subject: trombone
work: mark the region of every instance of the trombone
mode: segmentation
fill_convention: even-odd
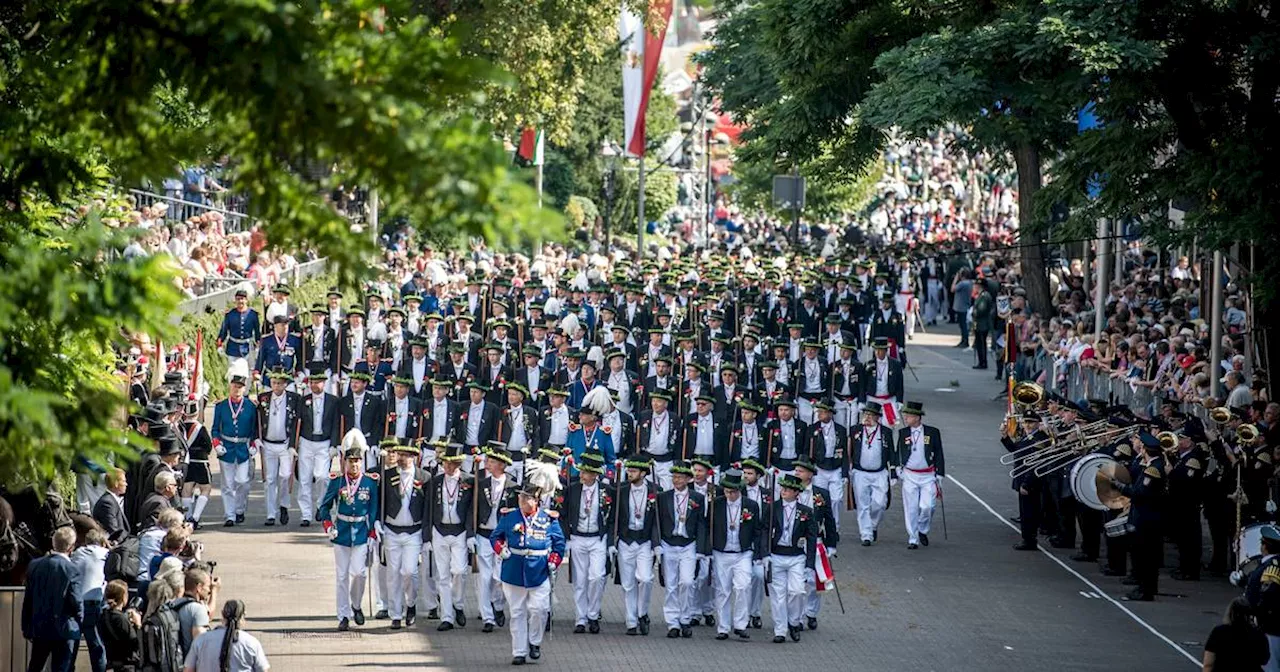
[[[1039,449],[1026,455],[1021,464],[1010,471],[1010,478],[1016,478],[1033,472],[1036,476],[1045,476],[1061,468],[1101,446],[1118,441],[1127,440],[1138,434],[1144,428],[1138,425],[1099,430],[1108,421],[1100,421],[1079,427],[1081,436],[1059,444]],[[1011,464],[1004,459],[1007,455],[1002,457],[1002,464]],[[1087,430],[1092,435],[1085,435]]]

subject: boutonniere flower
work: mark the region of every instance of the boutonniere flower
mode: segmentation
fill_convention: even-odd
[[[808,514],[803,513],[799,515],[799,520],[802,522],[806,522],[810,519],[809,518]]]
[[[424,485],[424,481],[420,480],[414,480],[413,484],[415,488],[420,488]]]
[[[464,421],[467,420],[468,416],[468,412],[462,412],[464,413],[460,414],[460,419]]]
[[[556,495],[554,499],[555,505],[559,505],[563,504],[564,499],[564,495]]]
[[[650,422],[648,421],[644,421],[641,426],[646,429],[650,427]]]
[[[397,416],[395,412],[392,412],[388,414],[388,419],[391,421],[395,421]]]
[[[464,482],[460,484],[461,490],[466,491],[471,490],[473,486],[469,483]]]
[[[749,510],[744,509],[742,513],[742,521],[745,522],[752,520],[753,516]]]
[[[582,426],[575,423],[569,422],[568,427],[569,431],[575,431],[577,430]]]
[[[694,509],[700,508],[696,500],[694,500],[690,499],[689,504],[689,508]]]
[[[603,493],[603,503],[607,506],[611,505],[613,501],[611,497],[608,493]]]
[[[741,401],[743,397],[743,396],[742,392],[736,392],[734,396],[735,401]]]
[[[524,529],[523,523],[518,523],[513,527],[513,531],[517,533],[521,533],[525,530]]]
[[[930,437],[926,434],[923,438],[923,442],[926,446],[930,444]]]
[[[771,433],[775,436],[780,436],[780,428],[774,428]]]
[[[690,426],[694,428],[696,428],[698,424],[697,420],[693,420],[691,421],[690,422]]]
[[[647,496],[647,501],[651,504],[655,502],[656,500],[656,496],[654,493],[650,492]]]
[[[825,505],[825,501],[823,497],[819,494],[815,494],[814,500],[815,506],[820,507]]]
[[[304,403],[307,407],[312,405],[312,397],[308,396],[304,398]]]

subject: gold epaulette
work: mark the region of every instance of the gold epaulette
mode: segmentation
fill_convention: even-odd
[[[1187,468],[1193,470],[1197,470],[1201,468],[1201,464],[1197,458],[1189,458],[1186,463]]]
[[[1159,469],[1154,466],[1149,466],[1145,468],[1143,473],[1147,476],[1154,478],[1159,478],[1163,475],[1160,469]]]

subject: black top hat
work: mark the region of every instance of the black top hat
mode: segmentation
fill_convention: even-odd
[[[922,406],[922,402],[914,401],[905,401],[900,413],[920,416],[924,416],[925,414]]]

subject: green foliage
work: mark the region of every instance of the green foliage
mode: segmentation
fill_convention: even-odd
[[[594,226],[595,221],[600,214],[594,202],[589,198],[578,196],[571,196],[565,210],[566,216],[571,226],[577,228]]]
[[[806,201],[805,216],[821,218],[860,212],[873,200],[875,186],[884,175],[883,162],[873,162],[859,175],[833,174],[823,171],[820,162],[803,167],[800,171],[806,182]],[[735,180],[729,189],[736,202],[748,208],[765,210],[779,216],[789,216],[790,210],[774,210],[772,202],[772,182],[775,175],[792,173],[790,166],[779,163],[762,165],[758,160],[735,162],[733,174]]]

